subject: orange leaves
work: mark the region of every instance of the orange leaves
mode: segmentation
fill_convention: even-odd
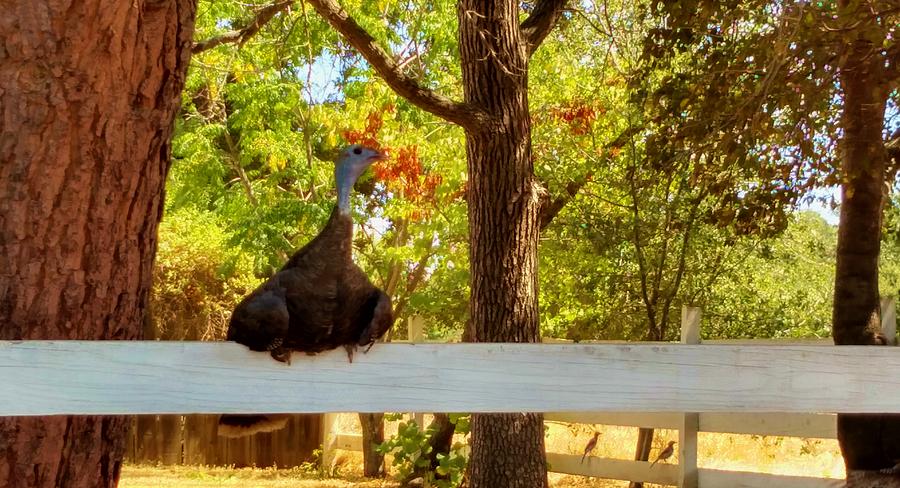
[[[392,113],[395,108],[393,104],[386,104],[381,110],[370,113],[366,119],[366,127],[362,130],[353,130],[349,129],[342,131],[341,136],[350,144],[361,144],[374,149],[382,149],[377,137],[378,133],[384,124],[383,116],[387,113]]]
[[[384,146],[379,142],[378,134],[384,125],[384,115],[392,112],[396,109],[393,104],[387,104],[380,110],[374,111],[367,116],[365,127],[361,130],[346,129],[341,133],[346,142],[352,144],[361,144],[390,153],[390,159],[374,164],[372,168],[375,178],[383,184],[385,189],[411,204],[407,217],[412,220],[420,220],[428,216],[436,203],[436,192],[442,181],[441,175],[435,172],[429,172],[423,165],[419,158],[419,149],[417,145],[404,146],[397,149]]]
[[[442,181],[442,177],[438,174],[431,172],[425,173],[423,166],[419,159],[418,152],[418,146],[407,146],[399,149],[396,153],[396,157],[372,168],[377,178],[384,183],[387,189],[405,198],[415,204],[434,203],[436,190]]]
[[[573,100],[560,107],[551,107],[550,114],[553,119],[564,122],[569,128],[572,134],[577,136],[589,134],[593,128],[593,124],[597,117],[605,112],[604,108],[593,105],[576,100]]]

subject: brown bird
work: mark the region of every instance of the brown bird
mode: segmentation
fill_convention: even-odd
[[[658,462],[667,460],[673,456],[674,452],[674,447],[675,441],[669,441],[667,447],[662,450],[658,455],[655,461],[651,464],[651,468]]]
[[[583,463],[585,459],[592,451],[596,447],[600,433],[598,432],[594,432],[593,437],[589,440],[584,449],[584,453],[581,459],[581,463]]]

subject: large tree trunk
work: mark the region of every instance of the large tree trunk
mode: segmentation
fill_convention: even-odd
[[[0,19],[0,169],[0,339],[139,339],[145,312],[163,200],[162,192],[170,158],[170,141],[189,58],[195,6],[190,0],[94,2],[5,2],[6,11]],[[0,487],[113,487],[118,479],[128,419],[124,417],[71,417],[0,418]]]
[[[471,294],[470,310],[475,342],[536,342],[540,341],[537,302],[537,250],[539,231],[540,196],[533,175],[530,120],[527,95],[528,59],[518,23],[518,3],[512,0],[463,0],[458,3],[459,45],[466,102],[483,109],[493,117],[494,123],[465,133],[469,176],[467,196],[470,239]],[[473,414],[469,480],[473,488],[546,487],[547,481],[542,414]]]
[[[836,345],[885,343],[880,336],[878,273],[885,177],[886,153],[882,135],[888,87],[884,66],[885,60],[871,39],[881,29],[865,10],[853,11],[845,0],[842,12],[848,25],[858,22],[858,35],[849,47],[839,76],[845,97],[842,118],[843,138],[841,142],[842,174],[842,201],[838,240],[833,318],[833,336]],[[838,437],[848,473],[857,470],[874,470],[892,467],[900,457],[900,417],[883,415],[838,415]]]

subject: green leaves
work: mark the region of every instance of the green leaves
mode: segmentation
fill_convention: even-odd
[[[804,6],[788,2],[775,9],[771,3],[706,0],[651,2],[648,6],[613,0],[581,3],[567,14],[530,61],[529,78],[535,172],[559,210],[543,233],[539,255],[541,323],[544,335],[576,339],[645,339],[651,332],[669,340],[677,335],[678,306],[695,303],[722,317],[713,330],[719,335],[822,334],[827,319],[828,256],[808,253],[788,241],[830,250],[827,230],[790,213],[807,189],[835,184],[836,116],[840,100],[834,81],[836,59],[830,49],[846,39],[833,19],[834,2]],[[301,1],[276,16],[243,45],[223,44],[193,57],[177,128],[157,270],[160,281],[154,298],[169,317],[186,317],[190,295],[216,330],[243,290],[270,274],[323,227],[335,199],[332,158],[347,143],[364,141],[390,150],[393,159],[363,175],[352,198],[356,229],[353,255],[373,280],[393,295],[399,335],[410,314],[425,315],[429,339],[457,340],[466,322],[469,278],[464,132],[402,101]],[[456,4],[450,0],[413,0],[405,3],[352,0],[341,3],[413,77],[450,98],[462,98],[456,39]],[[230,0],[205,0],[199,3],[197,41],[221,34],[251,19],[258,8]],[[804,291],[803,282],[818,283]]]
[[[379,453],[393,455],[393,465],[398,471],[399,479],[403,480],[409,478],[412,473],[422,473],[424,485],[439,488],[455,488],[461,485],[465,471],[467,459],[463,454],[466,448],[463,443],[454,443],[449,453],[436,455],[438,465],[432,470],[431,462],[428,457],[432,449],[428,442],[429,438],[436,432],[431,426],[423,432],[414,420],[398,423],[397,433],[376,448]],[[450,414],[450,420],[456,427],[456,434],[468,434],[470,414]],[[386,415],[387,420],[401,420],[402,414]]]

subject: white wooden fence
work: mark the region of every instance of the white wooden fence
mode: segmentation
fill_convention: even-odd
[[[547,412],[544,421],[557,422],[642,427],[675,430],[679,430],[678,454],[679,464],[658,464],[650,470],[650,463],[630,460],[590,457],[583,464],[579,455],[547,452],[547,460],[552,472],[621,480],[673,485],[685,487],[810,488],[834,487],[843,486],[843,481],[832,479],[704,469],[697,469],[697,432],[744,434],[832,439],[836,438],[836,423],[834,414],[818,413],[788,413],[728,413],[714,412],[698,413],[664,412],[635,413],[625,412]],[[685,307],[682,311],[682,344],[794,346],[832,346],[832,339],[769,340],[761,339],[700,341],[701,310],[693,307]],[[324,417],[323,462],[330,466],[337,450],[362,451],[362,437],[357,434],[338,433],[335,428],[336,414]],[[886,298],[882,300],[882,329],[886,336],[896,340],[896,312],[894,299]],[[421,318],[412,318],[409,323],[409,342],[423,342]],[[800,376],[791,381],[808,381],[810,386],[822,389],[842,388],[832,383],[817,384],[813,379]],[[877,375],[887,370],[880,367],[870,373]],[[416,414],[417,425],[423,426],[421,414]],[[569,341],[550,340],[554,343],[568,343]],[[810,411],[823,412],[829,409],[815,409]],[[797,356],[796,361],[803,362],[804,358]]]
[[[759,426],[770,425],[770,433],[824,434],[827,426],[817,417],[787,417],[783,413],[834,412],[900,412],[900,377],[886,373],[900,370],[900,352],[896,348],[851,346],[827,347],[804,345],[549,344],[380,344],[348,363],[343,350],[312,356],[295,354],[290,366],[232,343],[188,342],[61,341],[0,341],[0,416],[82,414],[259,413],[375,411],[441,412],[662,412],[664,416],[629,418],[627,424],[681,428],[681,466],[664,465],[647,472],[631,461],[595,459],[587,466],[589,475],[660,482],[732,487],[773,485],[772,479],[696,469],[695,456],[684,450],[696,432],[731,424],[730,417],[705,414],[784,412],[777,417],[755,417]],[[567,472],[581,471],[567,455],[549,454],[553,469]],[[773,486],[829,486],[822,481],[779,477]],[[581,421],[612,420],[594,413],[572,419]]]

